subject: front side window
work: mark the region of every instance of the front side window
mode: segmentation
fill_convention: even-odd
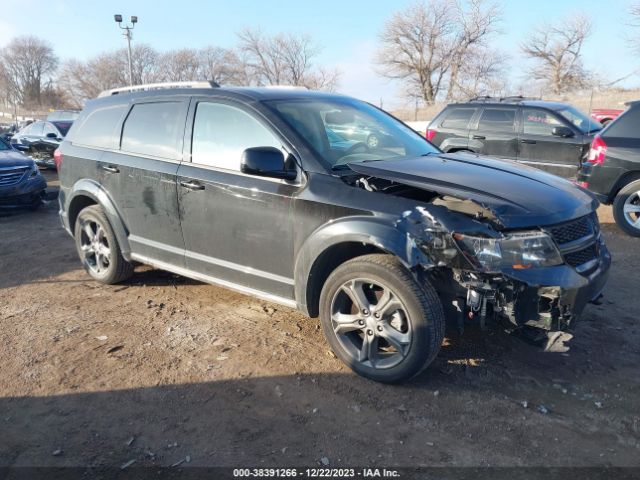
[[[194,121],[192,144],[192,162],[224,169],[239,171],[240,167],[242,154],[247,148],[258,147],[268,147],[282,148],[282,144],[271,131],[258,120],[248,113],[236,107],[224,104],[203,102],[198,104]]]
[[[56,128],[52,125],[48,123],[45,123],[44,126],[44,136],[46,136],[50,134],[51,133],[55,134],[57,138],[59,135],[59,133]]]
[[[529,109],[525,108],[523,111],[523,132],[526,134],[551,136],[552,132],[555,127],[564,126],[562,122],[554,115],[543,110],[535,109]]]
[[[409,127],[380,110],[366,103],[351,99],[333,98],[323,99],[304,98],[292,100],[272,100],[264,102],[272,111],[288,124],[317,156],[332,170],[347,170],[349,163],[355,162],[381,160],[393,160],[427,155],[440,151]]]
[[[28,133],[28,135],[37,136],[42,136],[43,134],[44,122],[35,122],[29,127],[31,127]]]
[[[579,110],[569,105],[565,105],[555,111],[576,127],[583,133],[590,133],[601,130],[604,127],[596,120],[591,118],[587,115]]]
[[[494,130],[509,132],[514,131],[515,113],[515,109],[498,109],[486,108],[482,114],[479,123],[479,130]]]
[[[180,156],[179,147],[184,128],[183,105],[179,102],[160,102],[156,103],[147,103],[135,104],[129,114],[124,124],[122,135],[121,149],[127,152],[177,160]]]

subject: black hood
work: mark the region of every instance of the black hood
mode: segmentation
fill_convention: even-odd
[[[21,153],[12,149],[7,150],[0,150],[0,168],[4,168],[26,166],[31,166],[34,162],[34,161]]]
[[[597,208],[598,202],[592,194],[564,179],[514,162],[499,160],[471,154],[460,153],[456,154],[437,154],[401,160],[384,160],[349,164],[350,168],[360,174],[381,178],[430,191],[476,202],[491,211],[505,228],[521,228],[556,224],[591,213]]]

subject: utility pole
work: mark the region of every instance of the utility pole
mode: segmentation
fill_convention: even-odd
[[[118,14],[114,14],[114,19],[121,29],[124,30],[123,35],[127,41],[128,51],[129,81],[129,85],[133,87],[133,79],[132,56],[131,44],[132,36],[132,32],[138,20],[137,16],[130,16],[131,25],[125,24],[123,27],[122,22],[122,15]]]

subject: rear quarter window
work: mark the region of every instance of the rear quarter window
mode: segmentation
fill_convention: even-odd
[[[441,127],[446,128],[463,129],[467,129],[472,118],[476,111],[476,109],[472,108],[452,108],[450,112],[446,114],[444,120],[440,124]]]
[[[180,147],[184,131],[185,121],[185,114],[182,102],[158,102],[156,103],[145,103],[135,104],[132,108],[124,123],[122,134],[121,150],[126,152],[146,155],[176,160],[180,158],[181,151]]]
[[[75,123],[70,133],[72,143],[98,148],[113,149],[118,148],[119,139],[117,129],[128,105],[122,104],[96,108]]]
[[[601,136],[606,137],[610,137],[629,138],[640,139],[640,104],[632,106],[625,112],[608,126]]]

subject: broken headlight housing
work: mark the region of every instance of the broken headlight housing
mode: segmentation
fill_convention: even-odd
[[[536,231],[515,233],[499,238],[478,237],[457,233],[453,233],[453,238],[464,255],[475,267],[484,272],[498,272],[505,268],[518,269],[526,269],[553,266],[562,264],[563,260],[554,242],[547,234]]]

